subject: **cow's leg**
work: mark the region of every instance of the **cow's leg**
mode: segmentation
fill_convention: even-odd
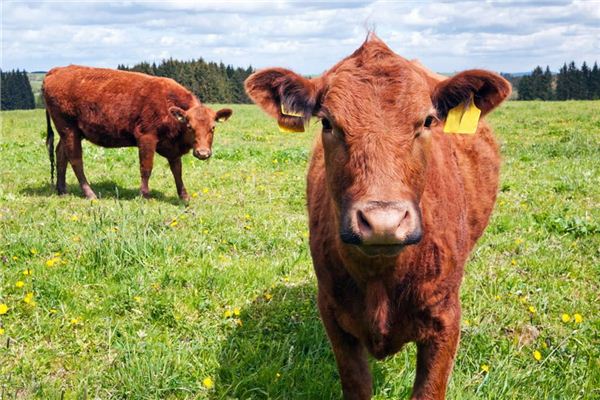
[[[62,138],[58,143],[56,149],[56,164],[57,180],[56,185],[58,195],[63,195],[67,193],[66,180],[67,158]]]
[[[339,326],[331,310],[319,296],[319,309],[324,326],[332,346],[338,369],[341,381],[344,399],[363,400],[371,398],[372,384],[372,380],[369,368],[366,350],[359,340],[346,332]]]
[[[460,309],[457,305],[458,312],[450,312],[451,317],[441,319],[441,329],[437,330],[428,341],[417,342],[417,371],[411,399],[416,400],[444,400],[449,377],[454,363],[454,359],[458,345],[460,334]]]
[[[182,164],[181,157],[173,159],[169,159],[169,163],[176,185],[178,196],[184,201],[188,202],[190,198],[183,183],[182,178]]]
[[[141,136],[138,140],[138,145],[140,164],[141,184],[140,189],[141,195],[145,198],[150,198],[148,182],[152,172],[154,155],[156,151],[157,141],[156,136],[149,134]]]
[[[80,187],[87,199],[95,199],[96,197],[88,182],[84,173],[81,142],[82,134],[78,129],[72,126],[64,126],[63,131],[63,135],[60,142],[64,142],[63,147],[67,158],[79,182]]]

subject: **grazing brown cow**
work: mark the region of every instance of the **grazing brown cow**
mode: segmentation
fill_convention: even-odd
[[[167,158],[174,177],[179,197],[185,201],[189,200],[181,175],[182,166],[181,157],[193,148],[193,155],[202,160],[210,157],[215,126],[215,122],[225,121],[233,114],[231,109],[222,109],[216,112],[202,105],[192,93],[171,79],[151,76],[139,73],[70,65],[72,66],[51,69],[44,79],[43,90],[46,106],[47,127],[48,131],[47,144],[50,157],[52,175],[54,170],[53,133],[50,121],[52,119],[60,135],[60,140],[56,149],[57,190],[59,194],[67,193],[65,176],[68,160],[86,197],[92,199],[96,197],[85,176],[83,168],[81,140],[85,139],[104,147],[120,147],[137,146],[139,150],[141,181],[141,195],[149,197],[148,181],[151,174],[155,152]]]
[[[395,54],[377,36],[371,35],[360,48],[318,78],[307,79],[285,69],[275,68],[261,70],[248,78],[245,88],[252,99],[287,128],[296,129],[313,116],[322,120],[322,133],[316,140],[307,180],[307,188],[311,252],[318,281],[318,307],[336,358],[344,395],[348,399],[370,399],[372,383],[367,361],[367,351],[379,360],[399,351],[406,342],[416,342],[418,349],[416,376],[412,399],[443,399],[459,340],[460,326],[459,289],[465,263],[473,246],[486,227],[496,198],[499,168],[499,152],[491,128],[481,120],[474,135],[443,134],[443,122],[451,109],[472,99],[484,115],[504,101],[511,91],[509,83],[496,74],[480,70],[465,71],[445,80],[425,69],[417,62],[411,62]]]

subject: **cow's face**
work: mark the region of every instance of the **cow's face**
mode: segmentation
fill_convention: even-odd
[[[186,111],[178,107],[174,106],[169,108],[170,113],[179,123],[183,125],[185,130],[184,139],[193,149],[193,155],[197,158],[203,160],[208,159],[212,154],[212,146],[215,128],[217,122],[225,122],[232,114],[232,109],[222,109],[216,112],[209,108],[200,105],[191,108]]]
[[[321,135],[328,188],[336,208],[341,240],[349,246],[357,246],[367,256],[395,256],[406,246],[420,242],[423,234],[420,205],[420,199],[424,190],[427,167],[430,151],[432,130],[441,125],[449,109],[473,97],[484,115],[504,99],[510,92],[510,86],[504,79],[495,74],[483,71],[467,71],[447,80],[437,81],[421,71],[408,61],[396,55],[379,39],[374,38],[368,41],[352,55],[339,63],[319,78],[306,79],[290,71],[281,69],[266,69],[253,74],[246,82],[247,91],[253,100],[278,119],[280,125],[297,128],[302,115],[306,120],[313,116],[319,117],[323,126]]]

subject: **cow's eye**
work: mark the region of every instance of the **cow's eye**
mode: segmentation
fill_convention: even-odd
[[[426,128],[430,128],[435,119],[435,117],[431,115],[430,115],[428,116],[427,116],[424,122],[424,127]]]
[[[323,118],[321,119],[323,130],[327,131],[331,131],[332,129],[332,125],[330,121],[326,118]]]

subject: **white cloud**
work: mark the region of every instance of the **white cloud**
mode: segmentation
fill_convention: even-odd
[[[225,1],[205,2],[177,1],[152,2],[136,1],[131,2],[23,1],[4,0],[2,4],[2,69],[25,68],[29,70],[46,70],[54,66],[72,63],[113,67],[120,63],[133,64],[142,61],[157,61],[169,57],[183,59],[200,58],[242,66],[252,65],[258,67],[279,65],[312,74],[321,72],[358,47],[366,35],[366,27],[375,27],[378,35],[400,54],[408,58],[417,58],[436,71],[447,72],[476,67],[505,71],[526,71],[541,63],[556,69],[565,61],[594,62],[600,52],[600,4],[596,1],[577,0],[536,2],[511,1],[407,2],[380,1],[372,2]]]

